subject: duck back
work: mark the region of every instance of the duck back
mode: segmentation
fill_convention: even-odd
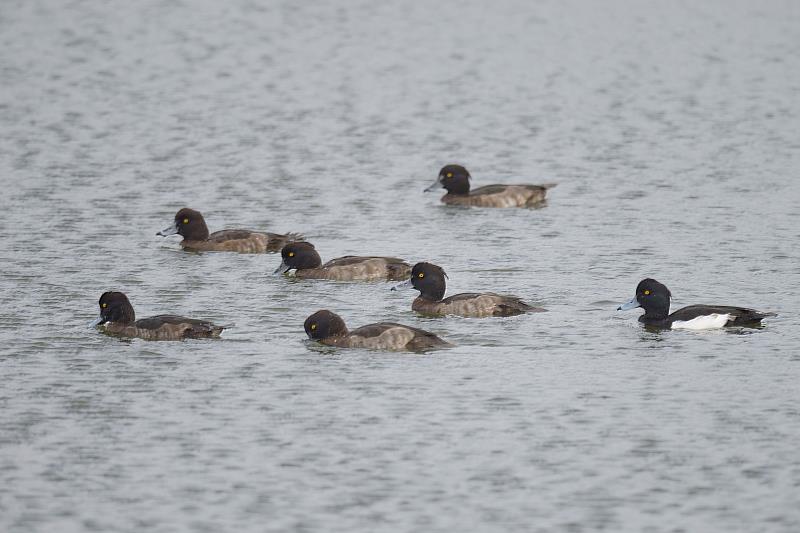
[[[430,332],[404,325],[388,322],[381,322],[360,327],[350,332],[347,338],[347,346],[350,347],[397,351],[401,350],[424,351],[432,348],[450,346],[447,342]]]
[[[442,199],[443,204],[456,205],[505,208],[510,207],[531,207],[536,206],[544,202],[547,189],[553,185],[509,185],[493,184],[474,189],[465,195],[446,194]]]
[[[389,257],[371,257],[347,256],[331,260],[317,268],[297,270],[296,276],[302,278],[324,279],[342,281],[376,281],[380,280],[399,281],[409,278],[411,266],[401,259]]]
[[[208,239],[200,241],[196,240],[182,240],[181,245],[184,249],[192,251],[220,251],[244,253],[263,253],[280,251],[287,242],[302,239],[302,235],[291,233],[285,235],[265,232],[258,232],[242,229],[230,229],[215,232],[209,235]]]
[[[680,322],[687,322],[696,319],[700,317],[714,314],[719,315],[728,315],[728,319],[724,326],[741,326],[757,324],[766,317],[776,316],[776,313],[766,312],[762,312],[748,308],[734,306],[704,305],[693,305],[682,308],[670,314],[667,319],[669,323]]]
[[[460,293],[436,302],[428,300],[420,296],[415,299],[412,305],[413,310],[422,314],[437,316],[452,315],[479,318],[512,316],[534,311],[543,311],[543,309],[533,307],[516,297],[499,295],[492,293]]]
[[[210,322],[173,315],[159,315],[138,320],[132,324],[108,323],[105,328],[107,332],[120,336],[140,338],[146,340],[178,340],[188,338],[217,338],[227,326],[217,326]]]

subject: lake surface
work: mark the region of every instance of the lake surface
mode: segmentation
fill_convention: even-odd
[[[538,1],[346,2],[62,2],[5,2],[0,9],[0,272],[0,531],[152,531],[799,531],[800,527],[800,175],[800,2],[623,2]],[[290,280],[271,275],[279,257],[183,253],[176,239],[155,236],[184,205],[202,211],[212,231],[229,227],[303,232],[325,259],[348,254],[381,254],[435,262],[449,272],[449,293],[480,290],[516,294],[550,312],[505,319],[424,319],[410,312],[414,291],[390,292],[388,283],[349,284]],[[656,277],[673,291],[673,308],[700,302],[741,305],[780,313],[762,329],[652,333],[637,324],[638,312],[615,312],[643,277]],[[426,328],[459,345],[453,349],[421,355],[335,350],[306,341],[303,319],[321,307],[337,311],[351,327],[386,319]],[[151,342],[110,338],[88,328],[103,290],[126,291],[140,317],[172,312],[237,325],[217,341]],[[451,161],[468,166],[475,186],[498,182],[559,183],[542,209],[490,210],[448,208],[424,190]]]

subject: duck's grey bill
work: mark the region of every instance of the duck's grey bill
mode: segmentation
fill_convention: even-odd
[[[391,287],[390,290],[394,291],[408,288],[413,287],[412,280],[410,279],[405,281],[404,281],[397,284]]]
[[[621,310],[624,311],[640,307],[640,304],[635,296],[631,300],[619,306],[617,310]]]
[[[89,326],[91,328],[95,328],[104,322],[104,320],[102,316],[100,316],[94,320]]]
[[[442,187],[441,179],[440,175],[433,184],[425,189],[424,188],[424,192],[427,192],[435,190]]]
[[[156,233],[158,234],[155,235],[166,236],[173,235],[178,233],[178,230],[177,223],[173,223],[172,225]]]
[[[292,269],[283,261],[282,261],[280,265],[273,273],[274,274],[283,274],[287,272]]]

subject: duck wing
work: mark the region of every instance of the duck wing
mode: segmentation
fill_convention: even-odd
[[[243,229],[229,229],[215,232],[210,234],[207,240],[213,242],[219,243],[234,240],[241,240],[250,238],[253,234],[260,233],[249,230]]]
[[[363,339],[359,344],[365,347],[394,350],[406,349],[414,351],[422,351],[436,347],[450,346],[451,345],[431,332],[400,324],[388,322],[381,322],[360,327],[350,332],[350,339]]]
[[[157,330],[172,331],[178,336],[190,337],[194,338],[218,336],[228,325],[218,326],[208,321],[189,318],[176,315],[158,315],[137,320],[135,324],[137,328],[148,330]]]
[[[689,321],[702,316],[706,316],[714,314],[725,315],[729,315],[729,319],[726,325],[740,325],[756,323],[769,316],[776,316],[776,313],[762,312],[748,308],[733,306],[711,305],[705,305],[701,304],[688,306],[671,313],[668,318],[671,322],[678,321]]]
[[[483,195],[502,194],[512,189],[519,188],[534,192],[543,192],[555,186],[554,184],[539,185],[521,184],[493,184],[480,187],[470,190],[470,195]]]
[[[390,257],[366,256],[345,256],[333,259],[325,263],[321,268],[327,268],[341,266],[347,266],[361,263],[372,260],[380,260],[384,261],[388,264],[407,264],[402,259]]]
[[[494,293],[460,293],[441,300],[441,304],[454,314],[465,316],[483,317],[488,316],[511,316],[533,311],[544,311],[544,309],[534,307],[524,302],[519,297],[499,295]]]
[[[287,242],[302,241],[304,237],[297,233],[279,234],[267,232],[260,232],[243,229],[229,229],[212,233],[207,240],[207,248],[217,251],[234,251],[247,253],[279,252]],[[203,249],[202,244],[195,247]]]

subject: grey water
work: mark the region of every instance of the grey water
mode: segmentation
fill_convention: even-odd
[[[410,2],[108,1],[5,1],[0,7],[0,521],[3,532],[60,531],[800,531],[800,250],[800,3],[791,0],[690,2],[525,0]],[[491,291],[517,295],[549,312],[503,319],[420,318],[410,311],[414,292],[390,292],[388,283],[349,284],[293,280],[272,276],[278,256],[182,253],[176,240],[154,236],[185,205],[202,211],[212,231],[230,227],[303,232],[325,259],[351,254],[380,254],[436,262],[449,273],[448,292]],[[741,305],[779,313],[760,329],[660,333],[643,330],[635,312],[615,312],[643,277],[654,277],[672,289],[673,308],[696,303]],[[329,349],[307,341],[301,323],[320,307],[338,312],[351,327],[387,319],[429,329],[458,346],[421,355]],[[88,328],[103,290],[126,291],[140,317],[169,312],[235,324],[219,341],[151,342],[110,338]],[[445,207],[426,188],[451,161],[468,166],[475,186],[498,182],[558,183],[541,209],[466,209]]]

